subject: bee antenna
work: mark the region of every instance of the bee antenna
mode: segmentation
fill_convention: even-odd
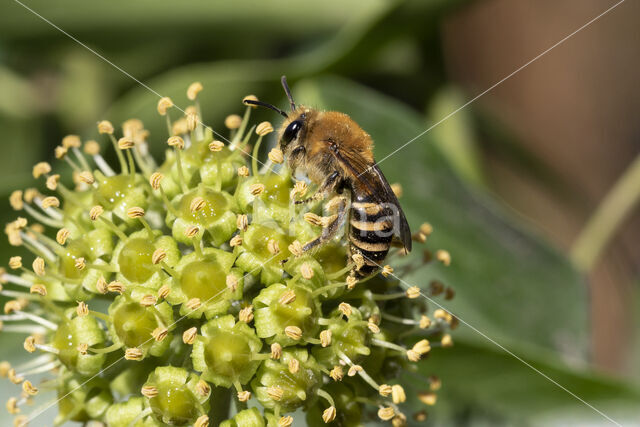
[[[289,86],[288,87],[286,76],[283,75],[281,78],[281,82],[287,96],[290,103],[291,109],[292,111],[295,110],[296,106],[292,96],[291,93]]]
[[[264,102],[251,100],[243,100],[244,104],[248,104],[253,105],[265,107],[273,110],[277,112],[286,118],[288,117],[287,113],[286,113],[282,110],[270,104]]]

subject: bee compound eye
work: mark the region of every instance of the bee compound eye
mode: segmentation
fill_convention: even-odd
[[[302,129],[303,123],[301,120],[297,120],[290,123],[285,130],[282,137],[282,141],[286,144],[290,143],[294,139],[295,139],[301,129]]]

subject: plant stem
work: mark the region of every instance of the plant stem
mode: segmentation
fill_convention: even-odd
[[[637,156],[600,203],[596,210],[586,224],[574,243],[570,253],[570,257],[576,267],[580,270],[586,272],[591,270],[609,241],[623,222],[631,212],[640,199],[640,156]]]

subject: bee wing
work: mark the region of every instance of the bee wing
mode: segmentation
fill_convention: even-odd
[[[394,230],[401,243],[407,251],[411,251],[412,246],[411,233],[410,228],[396,196],[386,178],[374,160],[373,164],[369,164],[356,152],[352,153],[350,152],[340,151],[336,153],[337,159],[349,170],[353,173],[355,179],[360,183],[365,186],[376,199],[378,203],[387,203],[395,205],[398,208],[395,210],[399,226],[399,230]]]

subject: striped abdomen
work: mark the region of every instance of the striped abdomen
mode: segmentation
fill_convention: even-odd
[[[365,264],[355,273],[360,277],[367,277],[373,273],[381,267],[389,251],[393,235],[393,219],[392,212],[383,205],[373,202],[373,198],[368,196],[354,197],[350,209],[350,225],[349,230],[350,250],[351,254],[360,253],[364,258]]]

